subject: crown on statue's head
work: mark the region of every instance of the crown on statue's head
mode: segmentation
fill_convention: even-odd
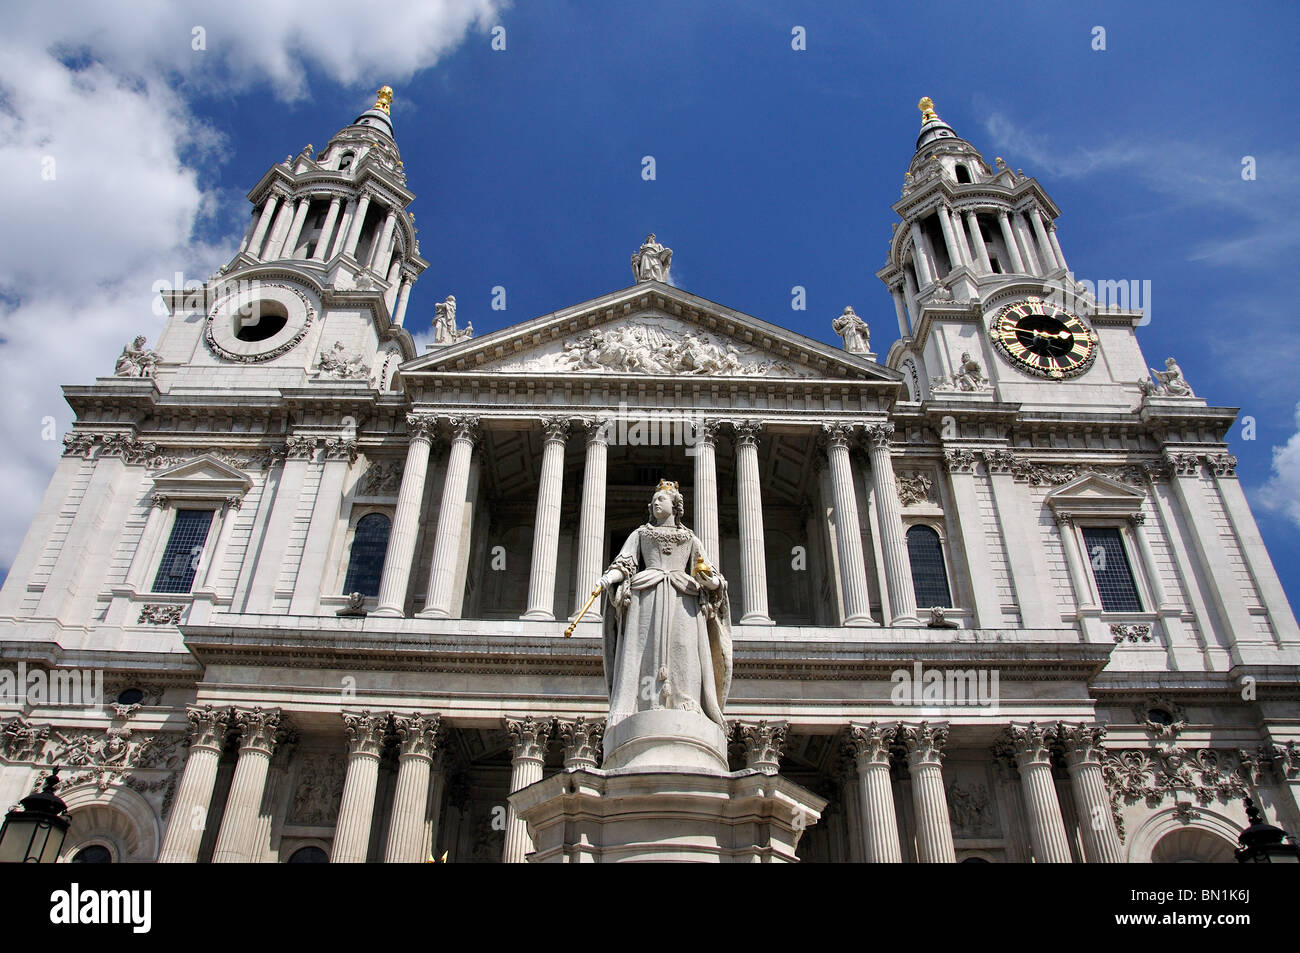
[[[679,486],[678,482],[671,481],[661,478],[655,491],[656,493],[663,490],[670,490],[675,492],[679,492]]]

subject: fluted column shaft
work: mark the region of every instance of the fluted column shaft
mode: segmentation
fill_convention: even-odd
[[[265,260],[272,260],[278,257],[294,213],[294,204],[288,195],[281,198],[279,207],[268,233],[261,256]]]
[[[1069,270],[1065,259],[1057,236],[1055,223],[1049,223],[1047,232],[1049,241],[1054,252],[1058,265],[1063,269]]]
[[[1101,765],[1101,740],[1105,733],[1105,728],[1095,725],[1062,725],[1057,728],[1058,736],[1064,747],[1086,860],[1090,863],[1118,863],[1123,861],[1123,850],[1114,821]]]
[[[363,711],[359,713],[344,713],[344,720],[348,738],[349,756],[331,856],[331,863],[363,863],[367,860],[377,787],[379,766],[388,718],[388,714]]]
[[[1020,773],[1022,794],[1029,823],[1034,860],[1041,863],[1070,863],[1072,859],[1053,778],[1048,745],[1048,732],[1032,722],[1025,726],[1011,725],[1007,731],[1007,743]]]
[[[1010,264],[1015,273],[1022,274],[1028,274],[1026,266],[1020,255],[1016,238],[1013,233],[1008,214],[1003,210],[998,210],[997,215],[999,226],[1008,255],[1010,259]]]
[[[600,417],[583,421],[587,429],[586,449],[580,518],[577,563],[578,569],[573,614],[580,612],[598,583],[603,568],[608,445],[608,422]],[[599,617],[599,605],[594,602],[586,617],[593,619]]]
[[[1055,258],[1055,252],[1049,240],[1040,215],[1037,210],[1032,210],[1026,214],[1037,242],[1037,246],[1040,260],[1043,264],[1044,273],[1054,270],[1059,264]]]
[[[551,728],[551,721],[527,717],[507,722],[507,731],[512,740],[512,754],[510,788],[512,794],[542,779],[545,756]],[[507,810],[503,863],[524,863],[533,846],[526,824],[516,813],[514,806],[509,804]]]
[[[736,442],[736,459],[743,602],[742,624],[771,625],[772,621],[768,613],[766,565],[760,479],[758,460],[758,440],[762,425],[752,422],[743,422],[735,424]]]
[[[966,264],[958,239],[954,231],[947,207],[941,205],[938,209],[938,216],[951,268],[955,269]]]
[[[955,850],[941,767],[942,749],[947,739],[947,727],[923,722],[919,726],[900,725],[897,731],[898,738],[907,746],[916,825],[918,860],[923,863],[955,863]]]
[[[919,223],[914,221],[911,226],[911,232],[913,243],[913,256],[917,269],[917,278],[922,287],[927,286],[935,280],[937,276],[928,254],[928,247],[925,242]]]
[[[1048,270],[1040,260],[1025,214],[1017,212],[1012,219],[1012,227],[1020,242],[1021,256],[1030,272],[1036,275],[1045,275]]]
[[[377,268],[382,268],[387,264],[382,258],[388,250],[394,231],[396,220],[396,209],[389,208],[382,230],[377,237],[369,257],[369,267],[373,270]]]
[[[408,301],[413,282],[409,275],[403,275],[401,281],[400,289],[398,293],[394,310],[393,323],[399,327],[404,325],[404,319]]]
[[[907,315],[907,306],[901,282],[890,286],[891,295],[895,308],[900,338],[907,338],[911,333]]]
[[[159,863],[195,863],[197,859],[208,818],[218,767],[230,716],[229,709],[187,708],[186,714],[190,727],[190,745],[185,767],[179,784],[158,858]]]
[[[348,236],[351,230],[351,226],[358,204],[358,199],[354,197],[349,199],[328,253],[329,258],[333,258],[342,252]]]
[[[827,441],[826,449],[832,486],[835,531],[839,558],[840,578],[846,625],[861,625],[871,623],[870,604],[855,487],[849,453],[849,442],[852,431],[851,426],[827,424],[823,426]]]
[[[352,217],[344,249],[344,253],[348,255],[354,255],[357,249],[371,199],[370,194],[362,194],[359,199],[354,213]]]
[[[266,199],[254,230],[247,243],[245,249],[249,254],[255,257],[260,257],[260,249],[268,230],[273,217],[281,199],[280,195],[273,193]]]
[[[863,726],[854,725],[850,727],[850,740],[854,748],[859,781],[859,816],[865,831],[865,863],[900,863],[902,859],[890,772],[890,746],[894,733],[874,722]]]
[[[886,581],[892,615],[891,624],[897,626],[918,625],[914,590],[890,448],[894,428],[892,424],[876,424],[865,428],[869,449],[873,487],[881,533],[881,544],[886,572]]]
[[[479,436],[477,417],[461,417],[452,420],[453,435],[437,523],[433,557],[427,589],[426,606],[421,615],[434,618],[449,618],[454,594],[452,590],[456,576],[456,565],[460,550],[465,506],[473,448]]]
[[[543,418],[544,441],[534,533],[528,599],[523,619],[538,620],[554,620],[554,592],[559,538],[565,447],[570,424],[568,419],[563,417]]]
[[[242,733],[237,762],[213,855],[213,863],[248,863],[259,859],[255,837],[258,827],[258,818],[271,757],[275,748],[275,735],[280,726],[279,711],[237,710],[234,719]]]
[[[342,201],[340,196],[332,197],[313,252],[312,260],[320,262],[325,259],[334,228],[338,218]]]
[[[986,275],[993,273],[986,245],[979,227],[977,213],[973,211],[966,211],[965,216],[967,228],[970,238],[970,242],[982,273]]]
[[[418,534],[429,457],[437,422],[431,415],[407,415],[409,444],[384,562],[377,607],[374,614],[380,616],[399,617],[403,615]]]
[[[694,528],[702,544],[707,558],[716,564],[720,558],[718,496],[716,466],[716,441],[718,426],[716,421],[705,420],[696,422],[694,454]]]
[[[425,836],[432,763],[436,753],[437,734],[440,718],[436,716],[412,715],[395,717],[394,725],[399,741],[399,761],[392,809],[384,858],[386,863],[418,863],[425,861]]]
[[[292,258],[296,245],[309,210],[311,200],[309,196],[304,196],[298,199],[295,212],[288,231],[278,252],[278,258]]]

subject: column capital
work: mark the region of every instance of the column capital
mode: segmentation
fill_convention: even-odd
[[[389,712],[372,713],[369,709],[358,712],[344,712],[342,716],[348,738],[348,746],[349,756],[368,756],[378,759],[381,754],[389,718]]]
[[[895,431],[895,426],[891,423],[877,423],[864,425],[863,432],[868,442],[870,449],[888,451]]]
[[[409,715],[395,715],[393,719],[394,729],[398,739],[399,758],[414,757],[431,761],[437,749],[441,727],[441,715],[413,713]]]
[[[563,445],[567,440],[570,431],[571,423],[569,416],[551,415],[541,417],[541,423],[544,434],[544,443],[550,443],[555,442]]]
[[[839,449],[847,449],[851,446],[856,425],[844,422],[822,424],[823,437],[828,448]]]
[[[325,439],[323,452],[325,460],[346,460],[350,463],[355,462],[358,451],[358,444],[356,439],[339,437]]]
[[[732,424],[735,440],[739,446],[753,446],[757,448],[763,428],[762,422],[755,420],[735,420]]]
[[[1085,764],[1100,765],[1103,749],[1101,741],[1107,730],[1101,725],[1081,723],[1070,725],[1060,721],[1052,733],[1064,750],[1067,763],[1071,768]]]
[[[720,419],[712,418],[696,418],[693,423],[693,428],[696,446],[704,446],[715,447],[721,423]]]
[[[1011,451],[1003,449],[982,450],[980,453],[990,474],[1005,474],[1014,473],[1018,465],[1018,459]]]
[[[962,448],[944,450],[944,463],[948,473],[973,473],[976,461],[975,454],[970,450]]]
[[[1126,519],[1132,526],[1140,526],[1145,524],[1146,517],[1145,513],[1139,512],[1126,515]]]
[[[227,707],[215,708],[210,704],[200,707],[186,707],[186,718],[189,728],[187,741],[190,748],[201,747],[211,748],[219,752],[223,747],[233,710]]]
[[[883,726],[874,721],[865,725],[851,723],[849,727],[849,746],[860,769],[869,765],[881,765],[888,766],[890,762],[891,748],[896,740],[896,726]]]
[[[1056,733],[1051,725],[1044,726],[1032,721],[1025,725],[1010,724],[1005,730],[1003,736],[995,746],[995,751],[1004,758],[1014,761],[1019,768],[1024,768],[1035,764],[1050,765],[1051,746],[1055,739]]]
[[[235,709],[233,721],[241,732],[240,747],[241,753],[248,750],[258,751],[269,756],[274,753],[277,742],[277,734],[281,728],[281,715],[278,709],[266,709],[256,707],[252,709]]]
[[[1053,518],[1058,527],[1069,527],[1073,526],[1074,520],[1074,515],[1067,513],[1055,513]]]
[[[410,441],[421,440],[432,444],[437,434],[437,415],[412,413],[406,415],[407,430]]]
[[[1235,477],[1238,459],[1235,455],[1228,453],[1219,453],[1207,455],[1207,461],[1216,477]]]
[[[744,745],[747,768],[774,774],[778,773],[788,727],[786,721],[737,721],[733,723],[733,734],[737,741]]]
[[[586,443],[588,447],[595,445],[607,445],[609,440],[609,432],[613,425],[613,418],[606,414],[597,414],[577,418],[578,423],[586,431]]]
[[[513,762],[530,760],[540,762],[544,761],[553,724],[551,719],[537,719],[532,716],[525,716],[506,720],[505,729],[511,740]]]
[[[605,724],[604,720],[590,720],[582,717],[567,721],[559,720],[555,723],[557,735],[563,746],[565,767],[598,767],[598,755],[601,749]]]
[[[319,437],[308,435],[292,434],[285,439],[285,455],[288,460],[311,460],[320,441]]]
[[[1198,476],[1200,468],[1200,460],[1198,454],[1190,452],[1178,452],[1166,448],[1163,452],[1162,457],[1164,462],[1175,476],[1186,477]]]
[[[464,441],[475,445],[481,440],[482,434],[480,427],[480,418],[476,415],[458,415],[450,418],[450,425],[453,441]]]
[[[926,721],[912,725],[900,721],[895,731],[895,737],[908,750],[909,764],[914,767],[927,764],[939,765],[944,755],[943,749],[947,742],[949,730],[945,723],[932,724]]]

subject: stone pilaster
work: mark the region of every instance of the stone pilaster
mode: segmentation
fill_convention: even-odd
[[[850,725],[849,738],[854,754],[858,776],[858,813],[865,831],[865,863],[901,863],[901,848],[890,773],[890,747],[894,739],[894,730],[872,722],[865,725]]]
[[[570,423],[567,417],[553,416],[543,418],[544,443],[534,530],[528,599],[523,619],[548,621],[554,619],[554,594],[559,535],[565,449]]]
[[[251,710],[235,709],[234,722],[241,732],[238,758],[213,856],[213,863],[247,863],[259,858],[254,840],[259,827],[258,819],[271,757],[275,749],[277,732],[282,724],[279,710],[264,710],[259,707]]]
[[[839,558],[840,582],[844,608],[844,625],[864,625],[872,623],[860,524],[849,449],[853,427],[845,424],[825,424],[826,450],[832,487],[835,532]]]
[[[766,566],[760,476],[758,461],[758,446],[761,424],[753,421],[743,421],[735,423],[736,461],[742,580],[743,613],[740,622],[746,624],[771,625],[772,621],[768,612]]]
[[[1051,739],[1049,731],[1031,721],[1026,725],[1009,725],[999,749],[1004,756],[1013,758],[1020,774],[1022,793],[1029,825],[1034,861],[1042,863],[1070,863],[1072,859],[1051,769],[1049,743]]]
[[[1085,858],[1090,863],[1118,863],[1123,861],[1123,849],[1116,829],[1101,765],[1101,741],[1106,729],[1097,725],[1069,725],[1062,723],[1056,727],[1055,735],[1064,750],[1083,842]]]
[[[432,618],[449,618],[455,595],[453,590],[463,529],[464,513],[473,450],[481,435],[478,426],[478,418],[474,416],[460,416],[450,421],[453,435],[439,512],[431,567],[426,596],[426,607],[419,615]]]
[[[512,744],[510,790],[512,794],[542,779],[545,757],[552,725],[549,719],[538,719],[529,716],[505,722]],[[513,805],[508,805],[502,863],[525,863],[526,855],[534,849],[525,823],[517,814]]]
[[[564,754],[564,768],[569,769],[593,769],[598,767],[602,740],[605,725],[603,721],[578,718],[570,721],[560,721],[556,723],[557,736],[563,746]]]
[[[348,738],[348,763],[331,856],[331,863],[364,863],[367,859],[374,812],[379,767],[389,716],[387,712],[374,713],[365,710],[352,713],[344,712],[343,719]]]
[[[418,863],[424,861],[426,821],[429,805],[431,767],[436,755],[440,716],[416,714],[394,717],[394,729],[398,739],[399,760],[396,784],[384,858],[386,863]]]
[[[402,617],[405,603],[421,519],[421,508],[430,453],[436,430],[436,418],[431,415],[407,414],[409,444],[382,574],[377,607],[373,614],[377,616]]]
[[[924,863],[955,863],[955,852],[941,764],[948,733],[946,725],[922,722],[918,725],[899,724],[896,737],[907,748],[916,821],[918,860]]]
[[[230,709],[209,707],[188,707],[185,712],[189,728],[189,751],[158,858],[159,863],[196,863],[208,817],[219,763],[231,714]]]
[[[881,542],[892,616],[890,624],[896,626],[918,626],[914,592],[890,447],[894,429],[893,424],[874,424],[863,428],[868,444],[872,473],[872,481],[881,533]]]

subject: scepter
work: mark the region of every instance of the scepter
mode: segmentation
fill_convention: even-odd
[[[569,624],[564,633],[564,638],[570,638],[577,624],[583,617],[599,595],[603,591],[603,586],[598,585],[592,592],[590,597],[571,623]]]

